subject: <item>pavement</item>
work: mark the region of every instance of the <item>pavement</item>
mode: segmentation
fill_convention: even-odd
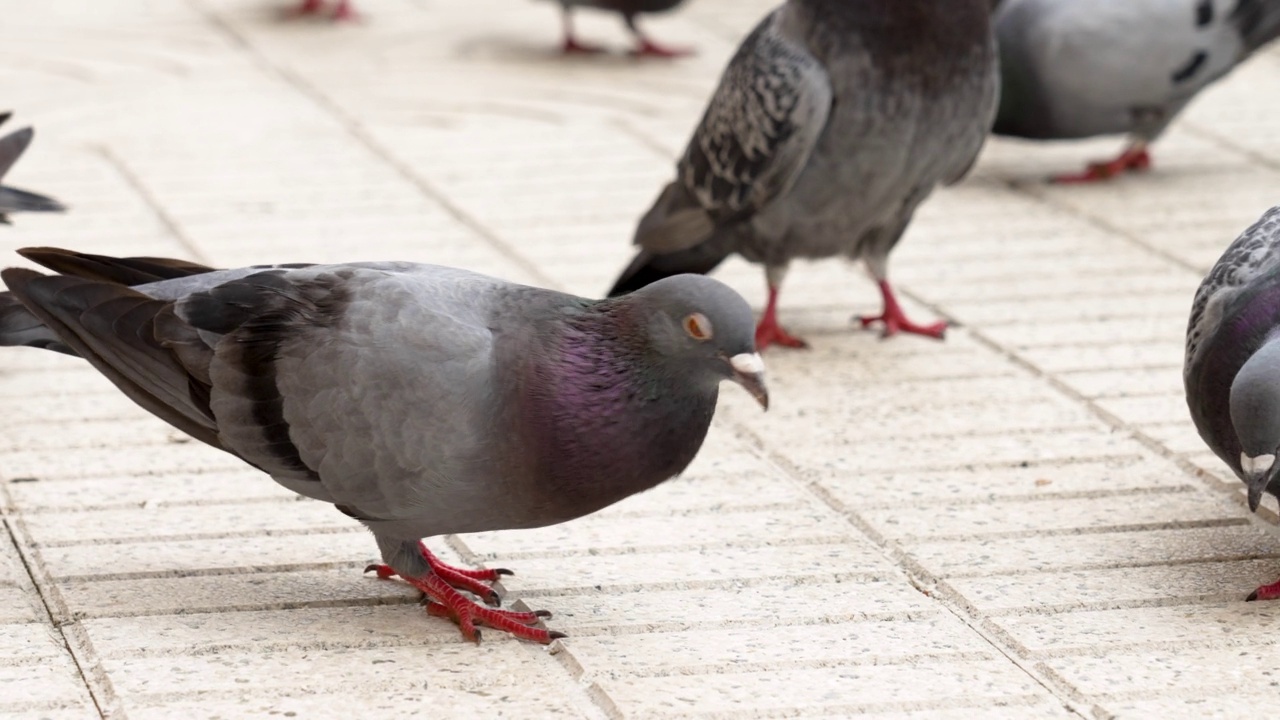
[[[554,610],[548,626],[570,636],[546,648],[488,632],[477,648],[445,620],[425,616],[410,588],[360,573],[377,555],[368,533],[329,506],[297,498],[230,456],[190,441],[140,410],[75,359],[21,349],[0,354],[0,719],[326,717],[839,718],[1240,718],[1274,711],[1280,603],[1244,603],[1251,589],[1280,575],[1275,499],[1251,516],[1241,486],[1202,444],[1189,421],[1179,381],[1186,316],[1198,280],[1233,238],[1280,198],[1280,52],[1270,51],[1203,95],[1156,147],[1156,170],[1097,187],[1049,186],[1042,178],[1118,151],[1119,138],[1056,144],[992,141],[970,179],[928,200],[890,264],[913,315],[956,322],[944,344],[910,336],[885,341],[850,324],[852,314],[878,310],[879,296],[860,268],[836,261],[795,266],[783,294],[782,320],[814,342],[811,352],[769,351],[773,406],[766,415],[730,386],[700,457],[683,477],[589,517],[547,529],[435,538],[431,547],[454,561],[516,570],[501,583],[508,605]],[[281,22],[282,0],[101,0],[8,7],[0,24],[0,83],[15,126],[36,124],[37,141],[6,181],[56,196],[73,207],[65,216],[20,216],[0,233],[0,259],[14,265],[19,246],[55,245],[102,253],[178,256],[216,265],[369,259],[429,260],[588,295],[602,293],[628,258],[632,226],[666,180],[729,54],[772,0],[701,0],[646,25],[659,40],[698,46],[699,56],[677,62],[559,58],[556,6],[517,0],[364,0],[364,23]],[[735,260],[716,274],[761,306],[761,271]],[[616,18],[581,12],[583,38],[628,46]]]

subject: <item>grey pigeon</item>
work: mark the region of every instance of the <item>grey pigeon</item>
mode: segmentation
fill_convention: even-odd
[[[453,568],[432,555],[419,539],[444,534],[545,526],[585,515],[672,478],[688,465],[704,441],[723,379],[738,382],[767,408],[763,365],[752,343],[752,313],[743,298],[722,283],[696,276],[676,277],[621,300],[590,300],[445,267],[397,262],[263,267],[211,271],[196,265],[148,259],[114,259],[53,249],[28,249],[22,255],[62,273],[51,276],[13,267],[0,273],[12,294],[0,294],[0,328],[26,327],[18,332],[0,331],[0,344],[63,348],[86,359],[136,403],[191,436],[243,459],[297,494],[331,503],[372,530],[385,564],[370,566],[382,578],[398,575],[425,594],[430,613],[455,618],[466,638],[478,640],[477,623],[543,643],[561,635],[533,626],[549,613],[516,612],[481,606],[458,592],[465,589],[494,605],[499,598],[487,583],[506,571]],[[30,315],[25,323],[14,322],[20,304]]]
[[[1128,132],[1131,142],[1115,160],[1093,163],[1082,173],[1058,176],[1058,182],[1091,182],[1151,167],[1149,147],[1196,94],[1228,73],[1266,43],[1280,36],[1280,0],[1005,0],[996,18],[1003,75],[1002,95],[994,133],[1033,139],[1069,139]]]
[[[641,249],[609,293],[615,297],[676,273],[709,272],[733,252],[764,265],[770,298],[756,333],[757,347],[805,345],[778,326],[775,313],[779,288],[791,259],[839,256],[863,260],[881,288],[885,309],[880,316],[862,319],[863,326],[883,320],[886,336],[902,330],[942,338],[946,324],[919,326],[906,319],[887,279],[887,257],[907,227],[917,206],[940,184],[957,182],[972,166],[988,132],[996,105],[997,71],[988,0],[790,0],[767,16],[740,45],[677,167],[676,179],[666,186],[638,226],[633,240]]]
[[[0,224],[9,224],[8,214],[19,212],[63,212],[66,208],[62,204],[48,197],[16,188],[0,185]],[[2,180],[26,149],[34,137],[34,131],[28,127],[9,134],[0,139],[0,180]],[[11,117],[11,112],[0,113],[0,125]]]
[[[621,14],[629,30],[636,37],[637,45],[633,51],[635,55],[673,58],[692,54],[692,50],[685,48],[675,48],[658,44],[646,35],[637,27],[636,20],[638,15],[665,12],[673,9],[682,4],[685,0],[558,0],[563,10],[563,26],[564,38],[562,50],[565,54],[584,53],[588,54],[602,52],[603,48],[579,42],[574,32],[572,20],[573,9],[577,7],[586,7],[617,12]]]
[[[1280,206],[1272,208],[1230,245],[1205,278],[1195,296],[1188,325],[1184,371],[1185,390],[1191,416],[1201,437],[1247,486],[1249,508],[1256,511],[1264,491],[1280,496],[1280,483],[1276,482],[1280,467],[1276,461],[1280,446],[1280,221]],[[1280,598],[1280,581],[1258,588],[1249,600]]]

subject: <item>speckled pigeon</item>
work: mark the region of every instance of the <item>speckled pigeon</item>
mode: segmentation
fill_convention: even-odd
[[[677,177],[662,192],[636,229],[634,240],[641,250],[609,293],[615,297],[676,273],[709,272],[733,252],[764,265],[770,297],[756,333],[756,345],[805,346],[777,325],[777,294],[791,259],[839,256],[863,260],[883,292],[884,312],[861,320],[864,326],[883,320],[886,336],[901,331],[942,338],[946,323],[919,326],[904,316],[887,279],[887,257],[907,227],[917,206],[940,184],[959,181],[973,164],[988,132],[996,105],[997,71],[988,0],[790,0],[767,16],[740,45],[677,167]]]
[[[579,42],[573,30],[572,17],[573,9],[577,7],[587,7],[617,12],[621,14],[629,30],[636,37],[637,45],[633,51],[634,55],[673,58],[692,54],[692,50],[685,48],[675,48],[658,44],[647,36],[637,27],[636,20],[638,15],[665,12],[673,9],[682,4],[685,0],[558,0],[563,9],[563,26],[564,38],[562,49],[565,54],[588,53],[601,53],[604,48]]]
[[[459,593],[461,588],[497,605],[497,595],[487,583],[506,571],[451,568],[433,555],[419,539],[435,535],[545,526],[588,514],[672,478],[691,462],[708,432],[722,379],[738,382],[767,408],[762,362],[753,347],[751,310],[741,296],[717,281],[693,275],[672,278],[623,299],[590,300],[439,266],[395,262],[259,267],[212,271],[193,264],[145,258],[117,259],[50,249],[28,249],[23,255],[62,274],[50,276],[12,267],[1,274],[11,293],[0,294],[0,344],[56,348],[85,358],[139,405],[197,439],[238,456],[300,495],[331,503],[372,530],[385,564],[370,566],[383,578],[397,575],[424,592],[430,613],[455,618],[465,637],[478,640],[477,623],[543,643],[561,635],[534,626],[549,613],[514,612],[481,605]]]
[[[1057,176],[1058,182],[1091,182],[1151,167],[1150,146],[1194,96],[1280,34],[1280,0],[1005,0],[996,18],[1004,83],[994,133],[1033,139],[1067,139],[1117,133],[1130,133],[1130,145],[1114,160],[1093,163],[1082,173]]]
[[[67,208],[52,198],[16,188],[0,185],[0,224],[9,224],[8,214],[19,212],[62,212]],[[28,127],[9,134],[0,139],[0,179],[1,181],[30,144],[34,136],[34,131]],[[11,117],[11,112],[0,113],[0,125]]]
[[[1264,491],[1280,496],[1277,456],[1280,452],[1280,206],[1276,206],[1234,241],[1207,275],[1196,294],[1189,319],[1184,370],[1185,391],[1192,418],[1201,437],[1247,486],[1249,508],[1256,511]],[[1280,598],[1280,581],[1258,588],[1249,600]]]

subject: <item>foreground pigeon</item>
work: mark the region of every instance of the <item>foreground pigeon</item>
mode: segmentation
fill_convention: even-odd
[[[545,644],[559,635],[533,625],[550,614],[507,611],[481,605],[458,593],[462,588],[496,605],[498,596],[486,583],[507,571],[454,568],[434,557],[419,538],[445,534],[544,526],[583,516],[680,474],[698,452],[710,425],[722,379],[738,382],[767,408],[762,362],[753,347],[751,309],[739,295],[719,282],[696,276],[676,277],[623,299],[594,301],[440,266],[398,263],[263,267],[213,271],[193,264],[146,258],[115,259],[51,249],[30,249],[21,254],[63,274],[51,276],[13,267],[0,274],[13,295],[0,294],[0,344],[38,346],[83,356],[137,404],[195,438],[242,458],[294,492],[332,504],[372,530],[385,564],[369,567],[383,577],[398,575],[425,594],[430,613],[454,618],[466,638],[478,640],[477,623]]]
[[[572,12],[574,7],[588,7],[613,11],[621,14],[629,30],[636,37],[637,45],[633,51],[635,55],[673,58],[692,54],[692,50],[684,48],[674,48],[658,44],[641,32],[636,23],[636,16],[643,13],[657,13],[672,10],[685,0],[558,0],[563,9],[563,23],[564,39],[562,49],[565,54],[584,53],[598,53],[604,51],[600,47],[581,43],[576,39],[572,22]]]
[[[1274,207],[1230,245],[1202,283],[1194,299],[1188,327],[1184,378],[1187,400],[1195,426],[1206,443],[1247,484],[1249,509],[1256,511],[1264,491],[1280,496],[1277,456],[1280,451],[1280,227],[1280,206]],[[1280,581],[1259,588],[1249,600],[1280,598]]]
[[[633,240],[642,249],[609,292],[614,297],[677,273],[707,273],[734,252],[764,265],[770,298],[756,333],[756,345],[805,346],[778,325],[775,312],[781,283],[791,259],[842,256],[864,260],[884,296],[883,314],[862,319],[863,326],[882,320],[886,336],[901,331],[942,338],[946,324],[919,326],[904,316],[887,279],[887,257],[907,227],[917,206],[940,184],[958,181],[973,164],[989,129],[996,104],[997,74],[988,0],[790,0],[765,18],[739,47],[677,167],[677,174],[639,223]]]
[[[1116,133],[1130,133],[1130,144],[1116,159],[1091,164],[1083,173],[1058,176],[1058,182],[1088,182],[1106,179],[1126,171],[1146,170],[1152,165],[1148,147],[1197,93],[1227,73],[1280,33],[1280,0],[1005,0],[996,18],[1003,74],[1003,89],[994,133],[1033,139],[1069,139]]]
[[[49,197],[11,187],[0,185],[0,224],[9,224],[8,214],[19,212],[63,212],[66,208],[61,203]],[[0,139],[0,181],[4,177],[27,148],[34,136],[34,131],[28,127],[9,134]],[[11,113],[0,113],[0,125],[11,117]]]

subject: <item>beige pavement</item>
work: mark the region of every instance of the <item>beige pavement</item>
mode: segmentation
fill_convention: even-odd
[[[712,435],[687,476],[591,517],[549,529],[435,539],[433,547],[456,560],[515,569],[504,583],[507,601],[555,611],[549,626],[571,637],[547,649],[489,633],[477,649],[444,620],[426,617],[405,586],[360,575],[376,549],[363,530],[328,506],[298,499],[229,456],[191,442],[135,407],[79,361],[20,349],[0,353],[0,505],[7,535],[0,546],[0,718],[464,717],[1185,718],[1259,716],[1275,710],[1280,604],[1244,604],[1244,595],[1280,574],[1274,500],[1258,518],[1246,512],[1241,488],[1194,435],[1180,391],[1182,340],[1191,293],[1225,244],[1280,197],[1280,53],[1271,51],[1202,97],[1157,148],[1157,172],[1098,187],[1048,187],[1039,178],[1118,149],[1118,139],[1047,146],[993,142],[971,179],[929,201],[891,264],[914,312],[960,322],[945,344],[907,337],[886,342],[849,326],[851,314],[877,309],[878,295],[859,269],[835,261],[796,267],[783,294],[783,319],[815,342],[812,352],[770,352],[774,409],[762,415],[745,394],[728,387]],[[0,259],[23,245],[59,245],[102,253],[182,256],[213,264],[394,258],[441,262],[590,295],[602,292],[628,257],[631,227],[664,181],[729,53],[772,0],[694,0],[684,12],[646,23],[659,39],[699,46],[700,56],[675,63],[560,59],[555,5],[514,0],[364,0],[365,24],[279,23],[271,0],[97,0],[91,3],[7,3],[0,26],[0,104],[38,128],[37,142],[9,179],[72,204],[68,216],[24,217],[0,232]],[[581,34],[624,47],[628,41],[614,18],[582,13]],[[718,274],[760,304],[760,271],[735,260]]]

